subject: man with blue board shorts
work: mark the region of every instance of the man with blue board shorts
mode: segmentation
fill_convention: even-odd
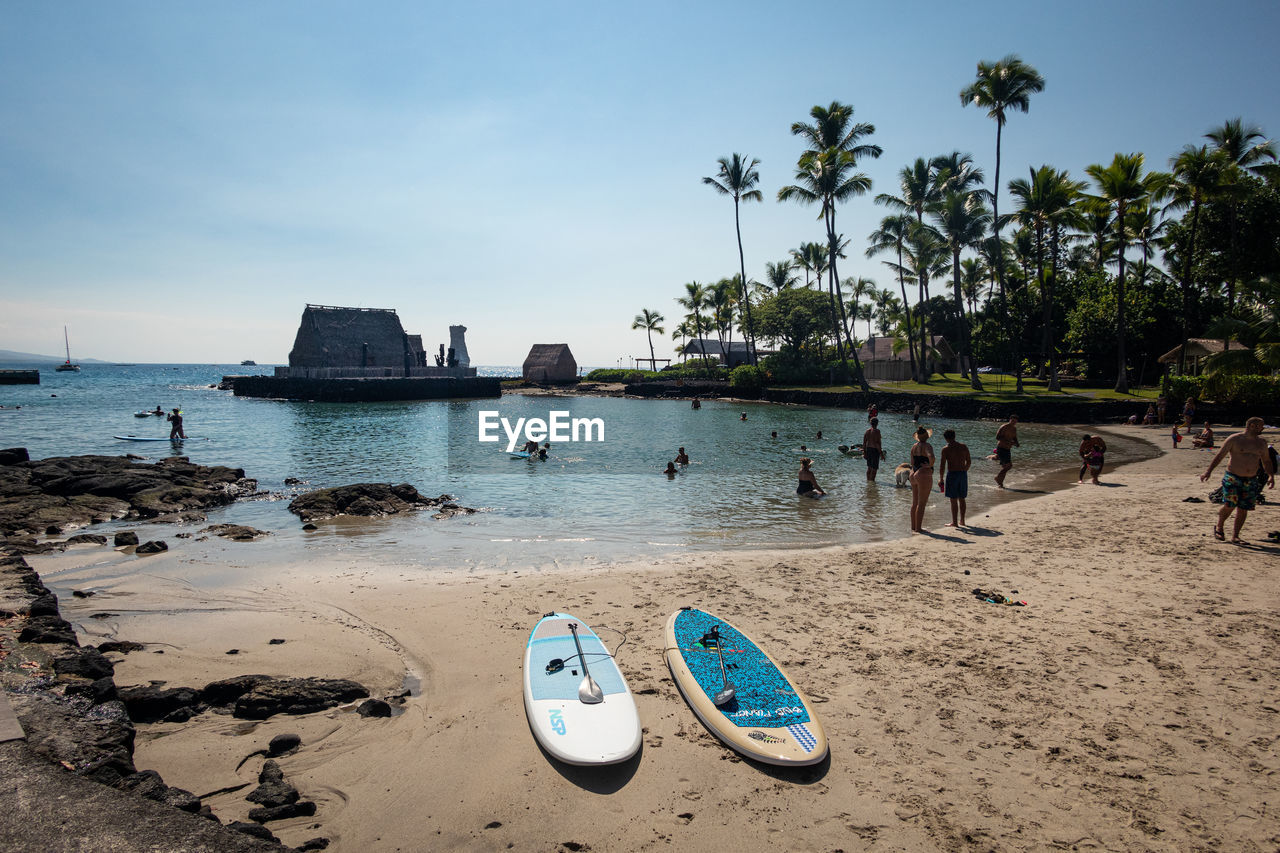
[[[950,501],[952,521],[945,526],[964,527],[968,482],[967,473],[971,463],[971,456],[967,446],[957,441],[955,430],[947,429],[943,434],[946,444],[940,453],[939,486]]]

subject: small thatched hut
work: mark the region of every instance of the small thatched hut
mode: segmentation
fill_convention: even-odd
[[[326,306],[307,304],[289,358],[290,367],[300,368],[383,367],[404,368],[421,365],[423,356],[420,335],[415,347],[406,334],[394,309],[372,309]]]
[[[523,364],[523,377],[525,382],[545,383],[576,382],[578,369],[577,364],[567,344],[539,344],[533,345]]]

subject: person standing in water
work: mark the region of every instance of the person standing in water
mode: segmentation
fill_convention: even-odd
[[[878,428],[878,418],[872,418],[869,427],[864,433],[863,446],[863,453],[867,468],[866,480],[870,482],[874,481],[878,472],[879,462],[882,455],[882,435]]]
[[[965,527],[967,489],[968,482],[967,473],[971,465],[971,456],[967,445],[957,442],[955,430],[949,429],[943,433],[946,444],[941,451],[939,461],[939,485],[950,502],[952,521],[946,526],[957,527]]]
[[[167,416],[167,421],[171,422],[171,429],[170,440],[184,439],[186,438],[183,425],[183,418],[179,408],[173,408],[172,413]]]
[[[910,450],[912,471],[910,478],[912,489],[911,528],[913,532],[922,532],[923,515],[932,486],[932,475],[935,462],[934,450],[928,441],[931,433],[925,427],[919,427],[915,433],[917,440]]]
[[[803,457],[800,461],[802,467],[798,474],[798,484],[796,492],[799,496],[816,499],[826,494],[820,486],[810,468],[812,461],[810,457]]]
[[[1003,489],[1005,477],[1013,464],[1011,458],[1011,448],[1020,446],[1017,435],[1017,427],[1018,419],[1017,415],[1011,415],[1008,422],[999,428],[996,435],[996,456],[1001,468],[995,476],[997,487]]]
[[[684,447],[678,447],[678,453],[674,461],[679,465],[688,465],[690,462],[689,457],[686,452]]]

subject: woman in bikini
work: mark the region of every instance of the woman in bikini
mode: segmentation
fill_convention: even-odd
[[[809,457],[805,457],[800,460],[802,467],[798,474],[798,484],[796,492],[800,496],[814,499],[826,495],[817,482],[816,478],[810,469],[812,461]]]
[[[921,427],[916,430],[917,441],[910,450],[912,471],[910,478],[912,487],[911,526],[912,532],[921,532],[924,512],[932,486],[935,457],[934,449],[928,442],[930,434],[926,428]]]

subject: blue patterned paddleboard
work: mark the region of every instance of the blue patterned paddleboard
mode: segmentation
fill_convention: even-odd
[[[665,630],[667,664],[678,687],[701,721],[728,746],[751,758],[776,765],[805,765],[819,763],[829,751],[825,733],[804,696],[775,662],[747,636],[727,622],[699,609],[683,608],[672,615]],[[714,700],[724,687],[725,673],[735,688],[733,698],[717,707]],[[720,669],[722,653],[726,670]]]

